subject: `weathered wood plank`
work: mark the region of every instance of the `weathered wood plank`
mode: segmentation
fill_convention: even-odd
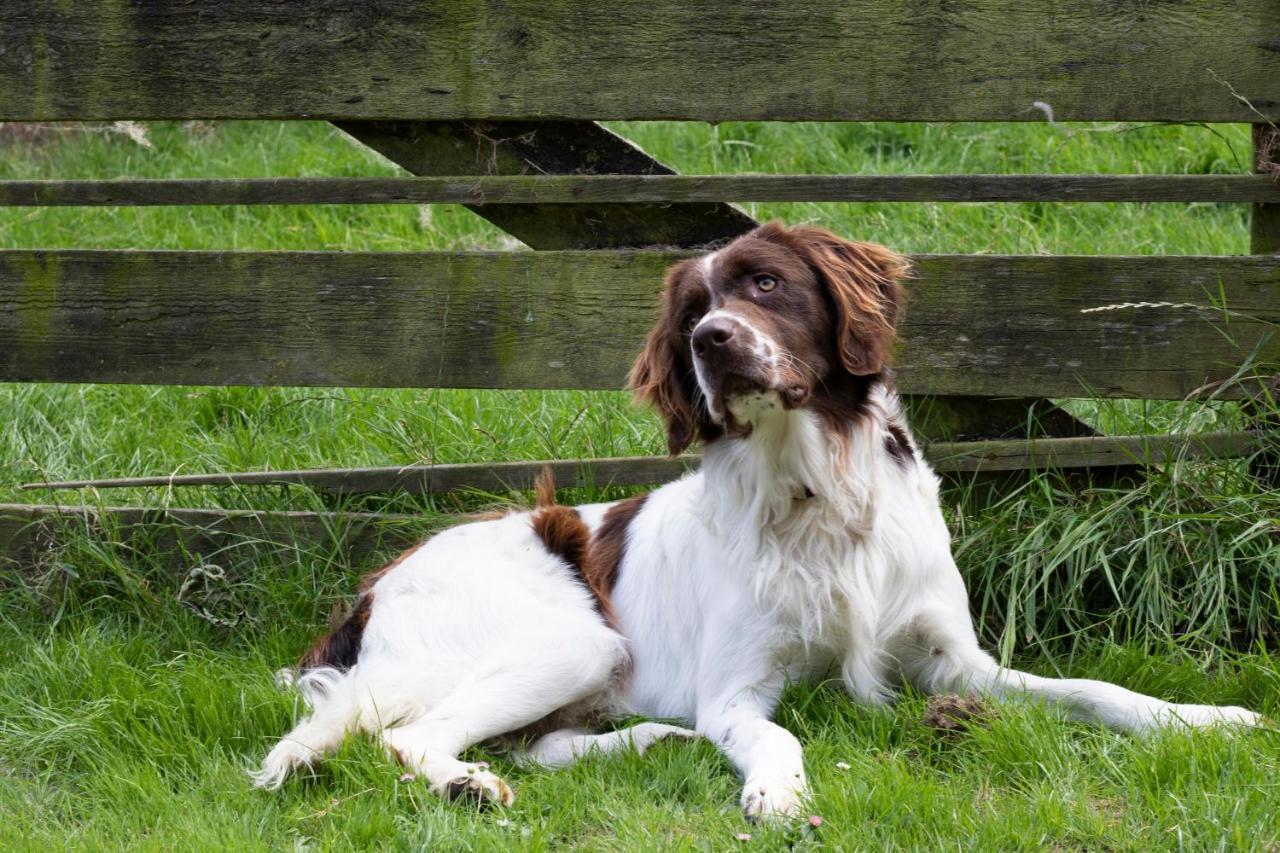
[[[1258,436],[1249,433],[1214,432],[1192,435],[1089,436],[1025,440],[937,443],[926,447],[926,454],[937,470],[946,473],[968,473],[1044,469],[1125,468],[1137,465],[1157,465],[1186,460],[1242,458],[1255,453],[1260,446]]]
[[[393,466],[388,467],[215,473],[25,484],[24,489],[113,488],[160,486],[300,485],[340,495],[403,490],[409,493],[440,493],[467,491],[498,494],[532,489],[535,479],[544,468],[549,468],[559,488],[572,488],[644,485],[668,481],[698,466],[698,457],[689,456],[673,459],[655,456],[542,461]]]
[[[608,180],[673,176],[671,169],[594,122],[340,122],[338,127],[415,175],[517,176],[527,182],[552,175],[587,176],[609,175]],[[711,200],[673,203],[600,202],[583,204],[543,203],[500,205],[469,205],[469,209],[537,249],[614,248],[661,246],[695,248],[718,244],[756,226],[755,220],[728,203]],[[1027,435],[1028,411],[1036,411],[1035,428],[1042,434],[1068,435],[1091,434],[1093,430],[1046,400],[1021,398],[988,399],[979,419],[974,417],[974,407],[935,396],[928,407],[929,418],[919,423],[930,437],[971,437],[994,438]]]
[[[560,488],[649,485],[669,481],[698,466],[698,456],[676,458],[642,457],[457,464],[241,472],[79,480],[24,484],[23,489],[50,490],[89,488],[102,489],[153,487],[299,485],[330,493],[349,494],[400,491],[411,493],[440,493],[458,491],[500,492],[532,490],[534,480],[545,467],[551,470]],[[1260,438],[1250,433],[1217,432],[1193,435],[1094,436],[1010,441],[938,442],[927,445],[924,452],[939,473],[955,473],[1057,468],[1068,469],[1163,464],[1178,460],[1246,457],[1258,450]]]
[[[520,119],[1043,120],[1042,102],[1061,120],[1171,120],[1252,121],[1257,117],[1232,89],[1272,118],[1280,114],[1280,26],[1274,0],[1205,0],[1176,4],[1075,0],[1038,4],[1012,0],[983,0],[971,3],[813,0],[745,4],[731,0],[583,3],[566,0],[514,0],[485,6],[459,0],[312,1],[305,4],[218,0],[195,3],[70,3],[57,0],[0,3],[0,120],[151,118]]]
[[[519,205],[680,204],[721,202],[1195,202],[1280,204],[1280,179],[1264,175],[723,175],[608,175],[589,175],[326,178],[82,180],[0,181],[0,205],[20,206],[292,205],[457,203],[474,207]]]
[[[60,251],[0,251],[0,380],[15,381],[489,388],[618,388],[654,315],[662,273],[680,252],[389,253]],[[986,396],[1104,396],[1178,398],[1230,373],[1263,340],[1262,358],[1280,357],[1270,324],[1280,321],[1280,257],[940,256],[918,256],[898,375],[903,393]]]
[[[365,513],[278,511],[0,504],[0,568],[12,563],[21,567],[39,563],[71,533],[88,534],[132,549],[200,555],[205,558],[226,559],[241,549],[331,546],[356,559],[378,549],[403,546],[422,539],[432,525],[419,516]]]
[[[517,182],[531,180],[530,176],[632,174],[642,176],[672,174],[672,170],[625,139],[593,122],[350,122],[336,123],[342,130],[417,176],[513,176]],[[467,204],[471,210],[537,250],[639,248],[649,246],[700,247],[724,242],[754,227],[754,220],[722,199],[677,204],[629,203],[550,204],[527,199],[508,205]]]
[[[339,122],[338,127],[412,173],[445,177],[359,181],[384,198],[425,202],[433,198],[466,203],[471,210],[538,249],[645,247],[655,245],[694,248],[719,243],[757,225],[749,216],[715,197],[682,200],[651,193],[655,187],[673,186],[678,189],[691,183],[619,136],[593,122]],[[1057,435],[1093,434],[1093,430],[1044,399],[931,397],[926,400],[908,399],[908,406],[926,417],[912,421],[930,438],[1002,438],[1028,434]],[[634,187],[648,190],[654,201],[645,204],[614,191]],[[438,181],[446,194],[438,198],[396,188],[428,188]],[[322,182],[306,181],[319,192],[311,198],[323,198]]]

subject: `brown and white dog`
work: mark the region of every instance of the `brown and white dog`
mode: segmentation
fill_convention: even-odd
[[[640,749],[665,736],[705,736],[721,748],[746,780],[741,803],[748,817],[794,815],[808,792],[797,738],[770,720],[786,681],[839,674],[854,701],[884,703],[903,682],[925,691],[977,692],[1055,702],[1071,716],[1138,733],[1166,725],[1256,724],[1256,714],[1240,708],[1172,704],[1098,681],[1046,679],[1001,667],[978,646],[938,499],[938,480],[911,440],[886,366],[903,300],[904,258],[883,247],[841,239],[824,230],[768,224],[711,253],[673,265],[667,277],[662,313],[632,371],[631,388],[664,416],[672,455],[700,440],[705,445],[701,470],[648,494],[609,504],[560,507],[545,493],[537,509],[453,527],[410,551],[365,582],[349,618],[305,656],[297,682],[313,711],[274,747],[254,778],[262,787],[277,788],[290,771],[333,751],[351,730],[369,731],[440,794],[510,803],[512,789],[484,766],[457,759],[467,746],[499,736],[521,734],[520,760],[561,766],[592,750]],[[590,720],[630,715],[681,720],[693,730],[655,723],[595,735],[580,727]]]

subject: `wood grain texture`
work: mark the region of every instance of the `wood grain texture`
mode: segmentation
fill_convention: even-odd
[[[44,565],[69,536],[89,534],[100,541],[125,546],[131,554],[175,552],[185,560],[198,562],[204,555],[224,564],[237,560],[241,551],[257,552],[265,548],[293,548],[320,545],[331,547],[353,560],[383,548],[400,548],[424,538],[431,526],[418,516],[364,513],[241,510],[0,504],[0,570],[16,567],[19,577]]]
[[[948,120],[1044,120],[1038,101],[1050,105],[1057,120],[1169,120],[1252,121],[1258,118],[1232,89],[1272,119],[1280,115],[1280,24],[1274,0],[1202,0],[1158,3],[1110,0],[923,2],[804,0],[785,3],[664,0],[618,3],[523,0],[478,4],[461,0],[309,0],[303,3],[214,0],[192,3],[23,1],[0,4],[0,120],[207,118],[441,119]]]
[[[666,482],[698,467],[698,457],[640,457],[461,464],[239,472],[80,480],[24,484],[24,490],[101,489],[153,487],[300,485],[337,495],[400,491],[411,493],[440,493],[458,491],[494,493],[531,490],[539,473],[549,467],[559,488],[573,488],[647,485]],[[1161,464],[1188,459],[1244,458],[1259,449],[1259,437],[1249,433],[1216,432],[1194,435],[1093,436],[1028,440],[962,442],[938,442],[926,445],[924,454],[941,474],[1054,468],[1071,469]]]
[[[680,181],[669,168],[595,122],[339,122],[338,127],[416,175],[483,175],[479,196],[488,199],[488,186],[494,179],[543,188],[548,179],[579,193],[578,186],[599,187],[597,180],[630,188],[652,186],[648,181]],[[515,204],[471,204],[468,208],[537,249],[623,248],[660,245],[693,248],[717,245],[757,225],[748,215],[716,196],[700,199],[617,202],[606,193],[589,203],[549,203],[545,199]],[[1089,427],[1046,400],[1011,397],[988,401],[977,418],[975,408],[946,398],[933,398],[923,428],[929,437],[1002,437],[1027,434],[1029,420],[1041,434],[1070,435],[1093,433]],[[474,193],[479,177],[467,184]]]
[[[391,491],[414,493],[443,493],[459,491],[474,491],[499,494],[533,489],[535,479],[545,467],[551,470],[558,488],[570,488],[647,485],[671,480],[698,466],[698,457],[689,456],[672,459],[656,456],[522,462],[475,463],[281,471],[237,472],[71,481],[25,484],[25,489],[116,488],[161,486],[165,487],[251,485],[300,485],[335,494],[354,494]]]
[[[1258,436],[1250,433],[1213,432],[1194,435],[1089,436],[1025,440],[937,443],[928,446],[925,453],[937,470],[944,473],[980,473],[1034,469],[1129,468],[1133,466],[1170,464],[1178,461],[1249,457],[1260,447]]]
[[[523,186],[537,185],[539,178],[564,182],[563,174],[575,177],[629,173],[637,176],[670,175],[673,171],[620,136],[593,122],[530,122],[508,121],[472,122],[347,122],[336,123],[340,129],[417,176],[489,176],[487,180],[508,180]],[[511,204],[485,205],[483,192],[479,199],[459,200],[473,211],[537,250],[648,247],[655,246],[701,247],[721,243],[752,228],[756,222],[720,198],[686,203],[621,203],[607,199],[585,204],[546,203],[533,193]],[[463,179],[472,188],[479,178]]]
[[[686,239],[674,240],[687,225],[675,219],[674,204],[702,207],[719,201],[776,202],[1233,202],[1280,207],[1280,180],[1266,175],[920,175],[891,176],[835,175],[529,175],[465,177],[80,180],[0,181],[0,206],[116,206],[401,204],[456,203],[473,207],[547,205],[656,205],[665,218],[664,229],[646,244],[695,245]],[[752,224],[743,218],[730,233],[717,232],[715,240],[738,233]],[[600,243],[600,228],[594,225],[589,243]],[[698,210],[691,212],[702,221],[707,212]],[[539,248],[567,248],[556,244]],[[627,243],[637,239],[628,232]]]
[[[494,388],[618,388],[656,311],[663,270],[686,253],[654,251],[501,253],[378,253],[63,251],[12,250],[0,253],[0,381]],[[905,394],[1178,398],[1228,376],[1263,339],[1262,359],[1280,356],[1268,325],[1280,321],[1280,257],[918,256],[899,362],[900,387]]]

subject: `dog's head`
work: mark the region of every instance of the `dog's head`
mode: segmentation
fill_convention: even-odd
[[[723,249],[674,264],[667,273],[662,312],[631,372],[629,387],[642,399],[656,406],[666,421],[670,454],[680,454],[693,440],[745,433],[758,410],[773,407],[795,409],[811,405],[830,409],[854,378],[877,376],[886,367],[903,303],[901,280],[909,268],[905,258],[881,246],[844,240],[823,229],[768,223],[735,240]]]

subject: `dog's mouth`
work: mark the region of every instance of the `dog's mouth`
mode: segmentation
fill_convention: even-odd
[[[812,393],[811,388],[805,383],[775,372],[773,376],[765,376],[761,371],[748,374],[730,374],[721,381],[720,396],[727,401],[738,396],[747,395],[776,394],[784,408],[793,409],[803,406]]]
[[[747,375],[734,373],[725,377],[720,381],[719,395],[726,401],[742,396],[757,395],[772,390],[770,383],[764,378],[758,375]]]
[[[811,395],[811,389],[803,383],[788,381],[783,377],[764,375],[760,372],[747,373],[732,373],[719,378],[708,395],[709,407],[713,420],[731,425],[746,426],[754,423],[769,412],[799,409],[806,403]]]

